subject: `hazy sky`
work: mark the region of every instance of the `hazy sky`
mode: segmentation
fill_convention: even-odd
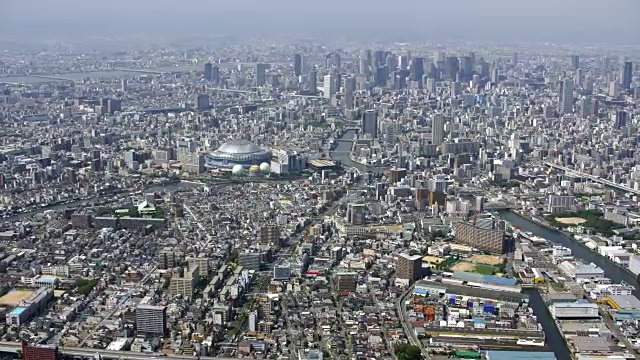
[[[398,41],[437,40],[527,41],[544,42],[640,44],[640,0],[363,0],[326,0],[322,1],[300,0],[0,0],[0,38],[60,39],[93,36],[154,35],[169,37],[234,34],[242,35],[283,34],[306,36],[340,36],[375,40],[381,37]]]

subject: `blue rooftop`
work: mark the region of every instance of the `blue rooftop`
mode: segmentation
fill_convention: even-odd
[[[486,356],[487,360],[527,360],[531,359],[544,360],[557,360],[553,352],[523,351],[510,351],[494,350],[490,350],[486,352]]]
[[[46,282],[55,282],[57,278],[53,277],[50,277],[42,276],[38,278],[38,280]]]
[[[455,271],[452,276],[453,278],[465,281],[475,282],[482,283],[489,283],[497,285],[513,286],[517,284],[517,279],[508,278],[492,275],[485,275],[474,273],[462,271]]]
[[[18,315],[25,311],[27,309],[23,307],[17,307],[13,309],[10,314],[13,315]]]

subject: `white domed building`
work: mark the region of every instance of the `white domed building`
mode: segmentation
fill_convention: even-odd
[[[271,167],[269,163],[268,163],[265,162],[260,164],[260,171],[265,174],[269,174],[271,171]]]
[[[231,171],[233,175],[238,176],[240,176],[244,174],[245,170],[243,166],[239,164],[235,164],[237,165],[234,165]]]
[[[271,152],[268,148],[259,146],[247,140],[230,140],[221,145],[220,147],[210,154],[206,156],[206,163],[207,167],[220,168],[233,168],[237,165],[241,165],[243,167],[249,167],[253,165],[257,166],[264,162],[268,163],[271,159]]]

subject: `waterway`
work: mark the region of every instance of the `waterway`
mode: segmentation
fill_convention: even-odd
[[[537,236],[543,237],[555,245],[560,245],[571,249],[573,256],[587,263],[594,263],[605,271],[605,276],[618,283],[625,282],[637,287],[637,281],[633,275],[610,262],[578,243],[561,232],[547,228],[526,219],[508,210],[499,211],[500,217],[507,221],[513,226],[532,233]],[[528,289],[524,292],[530,295],[530,304],[545,332],[546,340],[555,353],[558,359],[569,359],[569,351],[560,334],[542,298],[536,289]],[[636,289],[633,293],[635,296],[640,297],[640,292]]]
[[[571,353],[558,328],[545,303],[537,289],[524,289],[523,292],[529,296],[529,305],[533,310],[537,318],[537,320],[541,325],[545,334],[545,342],[554,353],[557,359],[560,360],[571,359]]]
[[[516,214],[510,211],[499,211],[501,217],[515,227],[521,228],[522,230],[532,232],[534,235],[542,237],[557,245],[561,245],[571,249],[573,256],[582,260],[587,263],[593,263],[604,270],[605,276],[617,283],[624,282],[636,287],[638,286],[636,279],[632,274],[608,261],[601,256],[590,250],[579,243],[558,231],[549,229],[545,227],[523,218]],[[640,298],[640,292],[636,289],[632,294]]]
[[[354,161],[349,158],[349,154],[351,151],[353,143],[353,140],[356,134],[356,131],[352,129],[349,129],[342,135],[338,141],[337,147],[331,151],[331,158],[334,160],[339,160],[344,166],[356,168],[362,172],[366,172],[377,173],[384,170],[386,168],[373,166],[364,165],[360,163]]]

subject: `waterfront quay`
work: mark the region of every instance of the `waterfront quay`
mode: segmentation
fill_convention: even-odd
[[[567,344],[572,357],[578,359],[584,358],[585,354],[596,353],[618,359],[639,358],[634,348],[637,341],[637,335],[629,325],[629,321],[637,316],[638,304],[636,282],[631,274],[561,232],[529,220],[518,214],[510,212],[501,212],[500,216],[521,232],[549,242],[537,244],[525,238],[520,239],[514,255],[514,268],[523,281],[535,284],[537,293],[541,293],[545,306],[549,311],[552,326],[556,328]]]

